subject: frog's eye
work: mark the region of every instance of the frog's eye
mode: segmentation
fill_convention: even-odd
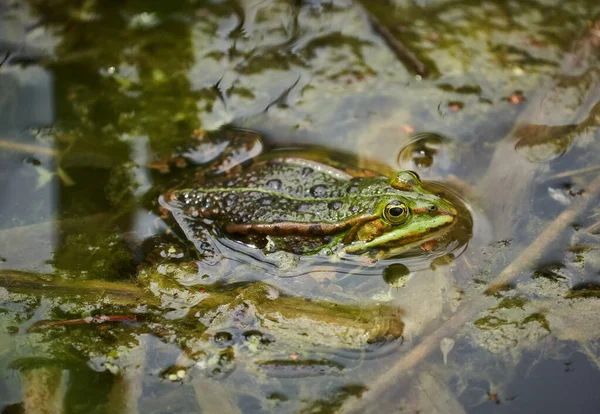
[[[385,206],[384,213],[384,218],[390,222],[396,224],[403,222],[407,218],[408,214],[408,208],[405,204],[401,203],[399,204],[395,203],[391,203]]]

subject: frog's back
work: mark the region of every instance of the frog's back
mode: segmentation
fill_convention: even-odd
[[[196,188],[176,191],[172,195],[170,201],[187,210],[187,215],[218,220],[225,223],[279,223],[283,222],[312,223],[337,223],[358,212],[372,209],[373,203],[361,199],[361,180],[356,180],[344,172],[319,163],[307,160],[286,158],[284,159],[272,159],[254,164],[237,176],[222,175],[208,179]],[[370,179],[383,184],[389,181],[385,176]]]

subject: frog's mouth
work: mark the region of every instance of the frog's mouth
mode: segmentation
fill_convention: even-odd
[[[341,249],[341,253],[355,253],[360,252],[374,248],[394,248],[395,251],[398,247],[409,249],[420,245],[424,242],[432,239],[449,230],[457,221],[457,211],[452,207],[444,209],[437,209],[435,216],[413,216],[406,222],[396,228],[369,241],[355,241],[347,245]]]

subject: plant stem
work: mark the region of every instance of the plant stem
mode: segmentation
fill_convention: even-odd
[[[42,155],[52,157],[56,157],[60,154],[58,151],[51,148],[43,147],[34,145],[19,143],[11,141],[5,140],[0,140],[0,149],[4,149],[12,151],[29,153],[34,154]]]

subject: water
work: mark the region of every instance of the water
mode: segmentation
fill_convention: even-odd
[[[597,170],[600,75],[597,1],[583,0],[559,2],[477,1],[268,1],[77,2],[7,1],[0,3],[0,297],[0,371],[0,405],[4,411],[125,412],[468,412],[597,412],[598,404],[592,385],[598,374],[598,222],[597,200],[585,206],[546,241],[537,238],[563,211],[576,208],[593,191]],[[465,199],[474,224],[468,244],[430,263],[390,260],[356,275],[345,261],[319,263],[319,272],[307,272],[292,255],[273,257],[274,263],[255,262],[265,256],[222,239],[220,249],[238,251],[244,260],[225,262],[202,254],[202,244],[193,245],[159,209],[158,199],[166,190],[191,180],[197,165],[211,160],[222,146],[204,144],[211,131],[230,124],[260,132],[268,148],[314,145],[359,156],[352,164],[388,174],[403,167],[416,170],[422,178],[442,183]],[[529,247],[542,246],[540,253],[512,273],[505,271]],[[413,58],[399,50],[393,39],[400,40]],[[110,320],[99,324],[84,318],[103,316]],[[247,154],[231,154],[241,163]]]

